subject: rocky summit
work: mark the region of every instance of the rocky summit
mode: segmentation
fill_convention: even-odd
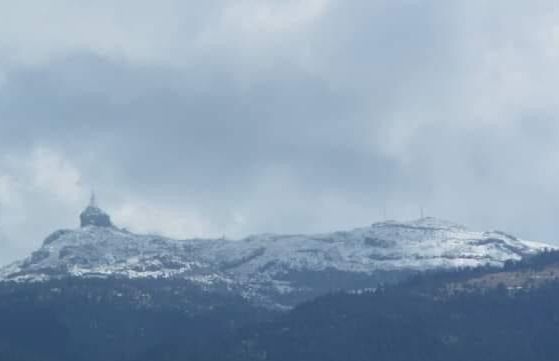
[[[453,269],[486,265],[501,266],[507,261],[520,259],[554,247],[542,243],[525,241],[499,231],[478,232],[470,230],[463,226],[434,218],[425,218],[408,222],[387,221],[348,231],[310,235],[282,235],[268,234],[251,236],[240,240],[210,239],[177,240],[153,235],[138,235],[113,226],[109,215],[98,207],[92,197],[92,203],[80,214],[81,228],[72,230],[60,230],[47,237],[40,248],[29,257],[0,269],[0,280],[22,282],[43,281],[68,277],[182,279],[213,289],[217,288],[237,293],[254,302],[273,307],[287,307],[322,294],[338,290],[373,288],[381,283],[396,282],[420,271],[439,269]]]
[[[113,227],[111,220],[109,215],[97,206],[96,201],[94,193],[91,198],[89,206],[80,214],[80,223],[82,228],[87,226],[108,227]]]

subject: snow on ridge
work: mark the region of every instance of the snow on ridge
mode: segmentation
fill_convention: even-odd
[[[55,232],[39,250],[19,264],[21,271],[37,271],[42,268],[89,269],[103,268],[108,270],[149,268],[172,269],[171,274],[184,274],[195,269],[216,269],[226,268],[239,270],[263,267],[271,263],[279,263],[295,269],[314,269],[319,270],[327,268],[361,272],[385,268],[431,268],[437,263],[444,265],[453,259],[471,260],[478,259],[480,264],[484,262],[502,262],[553,247],[542,243],[522,241],[501,232],[474,232],[453,223],[432,218],[425,218],[411,222],[398,222],[392,221],[374,224],[370,227],[338,232],[313,235],[278,235],[268,234],[251,236],[238,241],[218,240],[175,240],[158,236],[134,234],[115,228],[88,226],[77,230]],[[13,266],[3,268],[1,274],[7,273]]]
[[[312,283],[296,286],[297,282],[307,282],[290,278],[293,273],[307,275],[332,271],[360,275],[370,275],[380,272],[395,272],[472,267],[486,265],[501,266],[508,260],[518,260],[525,256],[556,247],[534,242],[527,242],[498,231],[484,232],[472,231],[460,225],[433,218],[423,218],[412,222],[387,221],[348,231],[310,235],[280,235],[270,234],[256,235],[234,241],[221,239],[191,240],[178,240],[152,235],[138,235],[112,226],[102,227],[91,225],[75,230],[58,231],[47,238],[41,248],[25,259],[0,269],[0,280],[39,281],[62,277],[180,278],[206,285],[222,285],[240,289],[242,294],[255,294],[272,288],[278,295],[316,287]],[[345,286],[332,284],[333,288]]]

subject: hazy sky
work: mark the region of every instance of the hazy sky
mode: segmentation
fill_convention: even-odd
[[[225,235],[232,238],[260,232],[318,232],[364,226],[382,219],[384,206],[390,219],[418,218],[421,205],[429,214],[481,229],[501,229],[532,240],[559,241],[559,6],[556,0],[455,0],[228,0],[119,0],[0,0],[0,264],[30,253],[52,230],[75,227],[92,188],[118,225],[140,232],[155,232],[180,238]]]

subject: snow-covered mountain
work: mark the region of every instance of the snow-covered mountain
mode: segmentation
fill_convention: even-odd
[[[380,282],[396,281],[416,271],[490,265],[500,266],[507,260],[516,260],[552,247],[546,244],[524,241],[502,232],[476,232],[459,225],[433,218],[425,218],[410,222],[389,221],[349,231],[312,235],[257,235],[240,240],[206,239],[177,240],[151,235],[137,235],[113,226],[108,215],[93,204],[80,215],[82,228],[74,230],[60,230],[46,238],[41,248],[25,259],[0,269],[0,281],[40,281],[65,277],[182,278],[209,288],[218,287],[241,293],[248,298],[269,304],[288,305],[328,291],[347,288],[374,287]]]

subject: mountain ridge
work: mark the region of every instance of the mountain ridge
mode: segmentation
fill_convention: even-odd
[[[160,236],[135,234],[113,226],[107,213],[91,205],[81,215],[82,227],[74,230],[59,230],[47,237],[39,249],[26,258],[0,269],[0,281],[35,282],[67,277],[173,278],[184,279],[208,288],[220,288],[236,292],[251,300],[276,306],[290,306],[318,295],[341,289],[374,287],[380,283],[399,281],[413,273],[429,270],[487,266],[502,266],[506,261],[517,260],[555,247],[537,242],[524,241],[500,231],[479,232],[470,230],[461,225],[431,217],[407,222],[390,221],[375,223],[368,227],[330,233],[283,235],[272,234],[254,235],[239,240],[209,239],[178,240]]]

